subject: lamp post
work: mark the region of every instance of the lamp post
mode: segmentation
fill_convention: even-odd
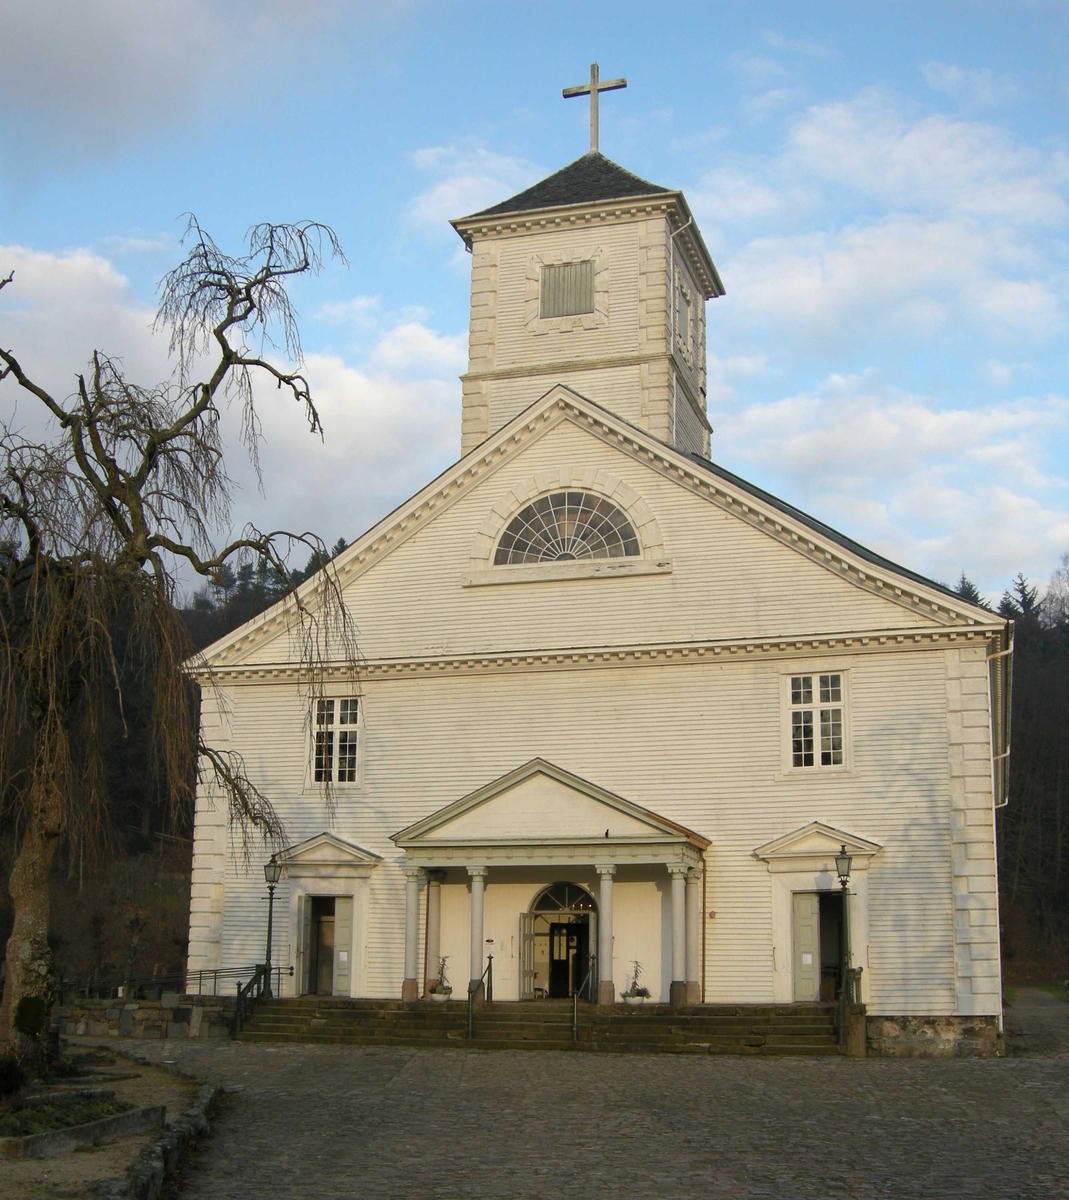
[[[844,843],[835,858],[836,869],[842,892],[842,937],[841,960],[841,994],[845,996],[848,974],[851,958],[849,914],[849,891],[848,887],[852,861]]]
[[[266,970],[266,985],[264,994],[269,998],[273,996],[271,980],[272,960],[273,905],[275,888],[279,881],[282,870],[281,864],[277,863],[277,855],[273,854],[268,863],[264,863],[264,874],[269,894],[269,902],[265,964]]]

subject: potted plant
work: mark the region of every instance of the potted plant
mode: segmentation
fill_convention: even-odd
[[[438,970],[438,976],[435,982],[430,986],[429,993],[431,1000],[437,1002],[445,1002],[449,1000],[453,990],[446,977],[446,970],[447,956],[439,957]]]
[[[648,988],[638,983],[643,970],[642,964],[636,960],[632,964],[631,982],[621,996],[625,1004],[634,1006],[642,1004],[646,999],[650,998],[650,992]]]

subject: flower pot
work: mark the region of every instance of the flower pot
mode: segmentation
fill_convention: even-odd
[[[643,1004],[646,998],[642,996],[626,995],[623,998],[625,1004],[632,1006],[638,1006]]]
[[[451,993],[437,992],[432,992],[429,994],[431,1000],[440,1003],[448,1001],[451,997]]]

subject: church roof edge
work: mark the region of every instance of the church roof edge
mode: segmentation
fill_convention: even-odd
[[[703,469],[775,508],[810,528],[815,532],[874,565],[953,598],[960,604],[969,604],[961,596],[946,585],[933,580],[882,556],[803,510],[749,482],[711,461],[691,452],[685,455]]]
[[[668,194],[673,190],[652,183],[628,171],[598,151],[591,151],[541,181],[505,200],[458,220],[463,220],[530,211],[548,208],[658,194]]]

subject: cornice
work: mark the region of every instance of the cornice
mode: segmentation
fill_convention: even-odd
[[[741,662],[759,659],[790,659],[911,651],[943,650],[959,646],[981,645],[1001,630],[1000,624],[983,627],[930,628],[893,628],[861,632],[794,635],[649,644],[513,650],[411,658],[388,657],[365,660],[359,676],[366,681],[394,680],[434,674],[527,673],[534,671],[608,669],[639,666],[694,665]],[[210,670],[192,673],[200,682],[257,683],[272,681],[299,681],[305,676],[299,665],[290,663],[219,665]],[[349,682],[351,669],[340,664],[325,669],[326,681]]]
[[[670,236],[680,237],[680,243],[706,299],[723,295],[725,290],[707,249],[694,224],[692,215],[681,192],[675,191],[621,199],[559,206],[520,212],[457,219],[451,223],[470,250],[477,239],[523,236],[554,230],[595,227],[631,221],[651,215],[664,215],[674,227]]]

